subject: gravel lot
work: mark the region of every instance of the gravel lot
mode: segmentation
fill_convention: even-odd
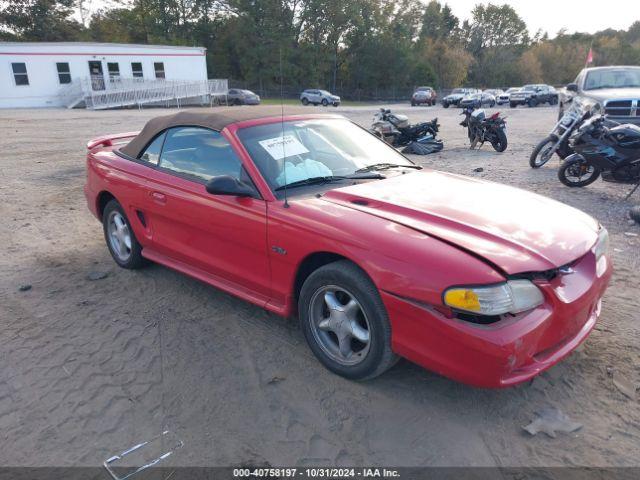
[[[628,223],[627,210],[640,195],[624,200],[629,187],[598,182],[584,189],[568,189],[556,179],[557,160],[535,172],[528,167],[528,157],[534,145],[552,128],[557,111],[549,107],[506,109],[509,147],[500,155],[489,146],[470,152],[457,108],[390,106],[415,121],[440,117],[444,152],[414,159],[426,166],[510,184],[558,199],[594,215],[610,230],[616,274],[604,299],[601,320],[585,345],[560,364],[528,384],[501,391],[476,389],[455,383],[403,361],[378,380],[356,384],[328,373],[312,356],[295,321],[280,318],[157,264],[136,272],[117,269],[104,244],[101,226],[87,211],[82,191],[86,140],[99,135],[140,129],[147,119],[167,112],[162,110],[92,112],[81,110],[40,110],[0,111],[0,243],[3,247],[0,268],[0,466],[99,466],[105,459],[168,428],[184,440],[184,447],[171,461],[176,465],[220,466],[245,464],[298,465],[337,465],[632,466],[640,464],[640,412],[637,391],[626,397],[617,386],[640,384],[638,268],[640,228]],[[539,409],[549,406],[559,408],[584,428],[552,438],[542,434],[532,437],[522,429]],[[368,127],[376,107],[341,107],[335,110]],[[91,274],[106,274],[106,278],[89,280]]]

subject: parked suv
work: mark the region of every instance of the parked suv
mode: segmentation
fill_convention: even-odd
[[[412,96],[411,102],[411,106],[414,106],[424,104],[432,106],[436,104],[437,97],[436,92],[433,88],[428,86],[418,87],[414,92]]]
[[[329,92],[325,90],[313,89],[307,89],[302,92],[300,96],[300,100],[304,106],[310,104],[317,105],[321,104],[324,106],[332,105],[336,107],[340,104],[341,100],[339,96],[334,95]]]
[[[448,108],[450,105],[459,106],[459,102],[465,97],[469,95],[482,92],[478,89],[472,88],[455,88],[449,95],[445,96],[442,100],[442,104],[444,108]]]
[[[588,102],[599,105],[604,113],[612,120],[622,123],[632,123],[640,125],[640,66],[609,66],[583,69],[576,78],[575,82],[567,85],[566,89],[568,96],[563,96],[560,106],[560,115],[562,115],[566,104],[570,98],[580,103]]]
[[[534,107],[542,103],[547,103],[551,105],[556,105],[558,102],[558,93],[553,87],[543,84],[530,84],[523,87],[518,91],[510,94],[509,99],[510,107],[514,108],[520,105],[527,105],[530,107]]]
[[[496,96],[496,103],[499,105],[505,104],[509,103],[510,95],[510,94],[518,91],[521,89],[518,87],[512,87],[501,93]]]

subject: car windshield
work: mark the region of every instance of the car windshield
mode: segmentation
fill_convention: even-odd
[[[453,89],[452,94],[460,94],[465,93],[465,89],[459,88],[455,88],[457,89]]]
[[[391,147],[365,130],[345,119],[315,119],[280,122],[244,128],[238,131],[238,136],[264,178],[272,190],[287,184],[312,178],[357,175],[357,171],[378,164],[406,165],[415,168],[415,165]]]
[[[521,89],[524,91],[535,91],[537,87],[538,86],[532,85],[526,85]]]
[[[516,87],[511,87],[513,88],[509,88],[506,93],[512,93],[520,90],[520,89]]]
[[[587,73],[584,86],[584,90],[591,90],[609,88],[640,88],[640,68],[630,69],[611,69],[595,70]]]
[[[431,90],[431,88],[429,87],[419,87],[418,86],[417,91],[423,91],[427,92]]]
[[[324,95],[331,95],[331,93],[325,90],[319,90],[320,93]]]

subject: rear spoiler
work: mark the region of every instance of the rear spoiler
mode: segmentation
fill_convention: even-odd
[[[107,135],[95,138],[91,140],[87,143],[87,149],[90,151],[98,147],[107,147],[112,146],[116,143],[121,143],[116,141],[137,136],[140,132],[126,132],[126,133]]]

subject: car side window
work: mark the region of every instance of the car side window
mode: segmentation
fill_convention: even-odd
[[[243,171],[241,160],[237,156],[229,143],[219,132],[199,127],[175,127],[168,130],[160,158],[160,168],[190,177],[197,181],[207,181],[216,176],[227,175],[237,179],[246,181],[246,175]]]
[[[158,165],[160,155],[166,134],[166,132],[164,132],[159,135],[151,142],[140,156],[139,159],[156,166]]]

